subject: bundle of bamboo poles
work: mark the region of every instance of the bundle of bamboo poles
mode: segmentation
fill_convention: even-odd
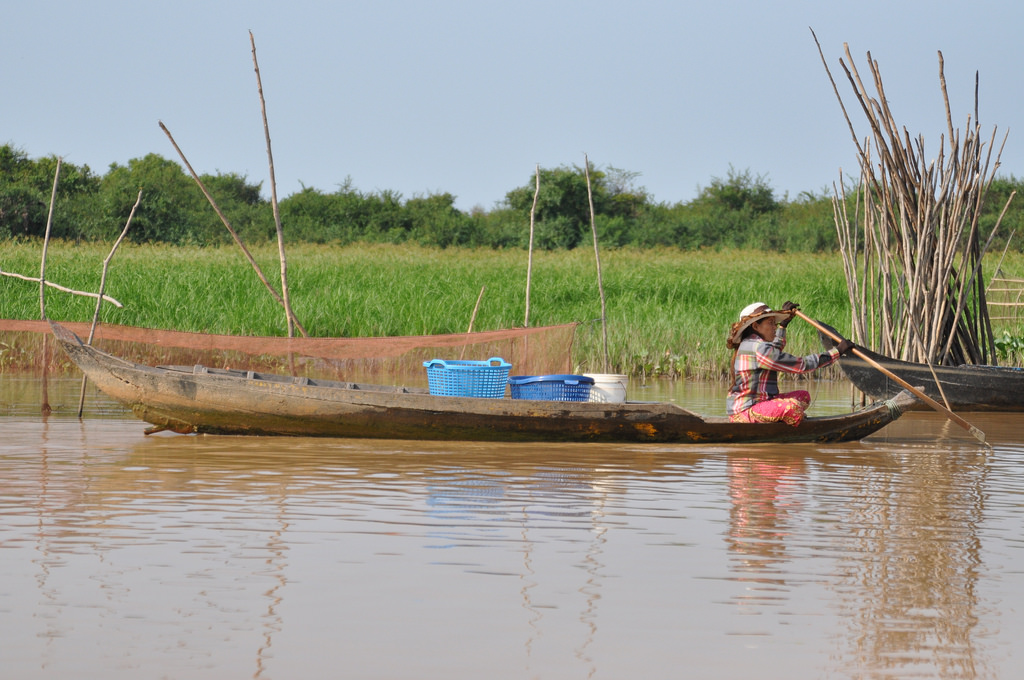
[[[832,75],[828,74],[857,147],[860,176],[850,196],[841,172],[833,197],[834,215],[851,305],[852,339],[887,355],[915,362],[943,365],[996,364],[994,339],[986,305],[982,259],[1002,219],[1002,214],[983,245],[978,222],[984,199],[998,167],[1002,146],[993,158],[995,129],[987,142],[982,140],[978,117],[978,91],[976,75],[974,116],[968,116],[966,132],[954,130],[944,76],[942,54],[938,53],[940,87],[945,106],[948,140],[943,140],[936,158],[928,162],[923,135],[914,138],[896,123],[886,97],[878,64],[867,55],[871,77],[877,96],[870,94],[855,66],[847,45],[846,60],[839,60],[870,127],[870,135],[860,142]]]

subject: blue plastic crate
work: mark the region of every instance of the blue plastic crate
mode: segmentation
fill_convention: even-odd
[[[500,357],[493,357],[484,361],[434,359],[423,364],[427,371],[429,391],[431,395],[488,398],[503,398],[511,365]]]
[[[528,399],[554,401],[579,401],[584,402],[589,400],[591,388],[595,379],[580,375],[546,375],[542,376],[513,376],[508,379],[512,399]]]

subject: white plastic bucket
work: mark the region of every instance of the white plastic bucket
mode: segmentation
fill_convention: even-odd
[[[626,395],[628,380],[628,376],[619,374],[583,374],[594,380],[594,384],[591,388],[589,402],[621,403],[626,401]]]

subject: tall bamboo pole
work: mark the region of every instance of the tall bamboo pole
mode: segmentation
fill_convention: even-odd
[[[47,253],[52,227],[54,209],[60,173],[62,165],[62,158],[58,156],[54,175],[42,250],[39,282],[40,284],[39,294],[40,308],[40,316],[42,320],[46,320],[45,305],[45,298]]]
[[[530,303],[530,295],[532,275],[535,219],[536,208],[539,196],[540,183],[539,172],[539,163],[535,167],[535,191],[530,212],[529,233],[528,262],[526,288],[524,327],[529,327]]]
[[[604,373],[610,373],[608,334],[607,325],[606,302],[603,287],[602,271],[595,218],[595,213],[589,171],[589,160],[585,153],[585,173],[590,215],[590,222],[593,238],[598,285],[601,305],[601,312],[604,358]]]
[[[295,319],[294,313],[291,307],[287,279],[287,262],[277,194],[276,182],[270,135],[265,102],[253,34],[251,30],[249,34],[252,55],[257,84],[266,143],[267,154],[268,158],[272,209],[276,228],[280,263],[283,304],[286,314],[288,337],[294,337]]]

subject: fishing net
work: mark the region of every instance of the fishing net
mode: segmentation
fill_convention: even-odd
[[[533,375],[572,373],[572,349],[577,323],[553,326],[441,335],[361,338],[297,338],[232,336],[148,329],[113,325],[98,325],[92,345],[126,360],[152,365],[204,365],[210,367],[260,371],[355,382],[427,386],[424,362],[434,359],[457,360],[484,360],[497,356],[512,364],[512,374]],[[52,339],[47,321],[0,320],[0,370],[73,374],[78,371]],[[90,323],[61,323],[85,341],[89,336]]]

